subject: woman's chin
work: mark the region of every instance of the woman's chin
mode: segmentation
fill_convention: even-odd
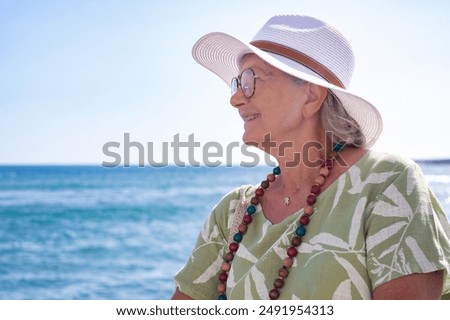
[[[249,132],[245,131],[242,137],[243,142],[247,145],[258,146],[259,142],[260,139],[256,139],[253,134],[252,136]]]

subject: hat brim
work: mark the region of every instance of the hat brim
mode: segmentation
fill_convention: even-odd
[[[381,116],[378,110],[370,102],[347,90],[336,86],[328,82],[313,71],[303,65],[292,60],[276,54],[266,52],[225,33],[213,32],[201,37],[194,45],[192,51],[193,58],[200,64],[217,75],[229,86],[233,77],[239,73],[239,65],[243,57],[248,54],[254,54],[269,64],[278,69],[297,78],[328,88],[341,102],[343,106],[351,117],[358,123],[366,139],[366,148],[370,148],[376,141],[381,133],[383,125]]]

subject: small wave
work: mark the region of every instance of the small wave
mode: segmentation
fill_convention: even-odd
[[[206,197],[225,194],[225,189],[218,187],[180,187],[182,186],[165,189],[154,189],[129,187],[121,189],[83,189],[79,190],[71,189],[47,190],[37,190],[33,189],[21,190],[12,190],[0,191],[0,206],[11,207],[31,206],[33,205],[56,206],[79,208],[94,207],[104,205],[113,205],[117,206],[128,205],[144,205],[164,201],[171,199],[178,199],[186,197]]]

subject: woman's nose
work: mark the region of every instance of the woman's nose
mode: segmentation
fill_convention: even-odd
[[[240,86],[239,86],[234,94],[232,95],[230,99],[230,103],[233,107],[238,108],[244,105],[245,105],[247,98],[244,96],[243,91]]]

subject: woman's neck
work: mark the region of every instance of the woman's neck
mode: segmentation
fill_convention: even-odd
[[[305,185],[311,185],[316,177],[318,176],[318,172],[323,160],[332,149],[333,147],[327,138],[323,131],[310,132],[307,136],[294,135],[298,139],[283,139],[282,143],[276,144],[280,147],[274,149],[271,155],[276,158],[282,173],[282,179],[280,179],[284,189],[288,191],[295,191]]]

